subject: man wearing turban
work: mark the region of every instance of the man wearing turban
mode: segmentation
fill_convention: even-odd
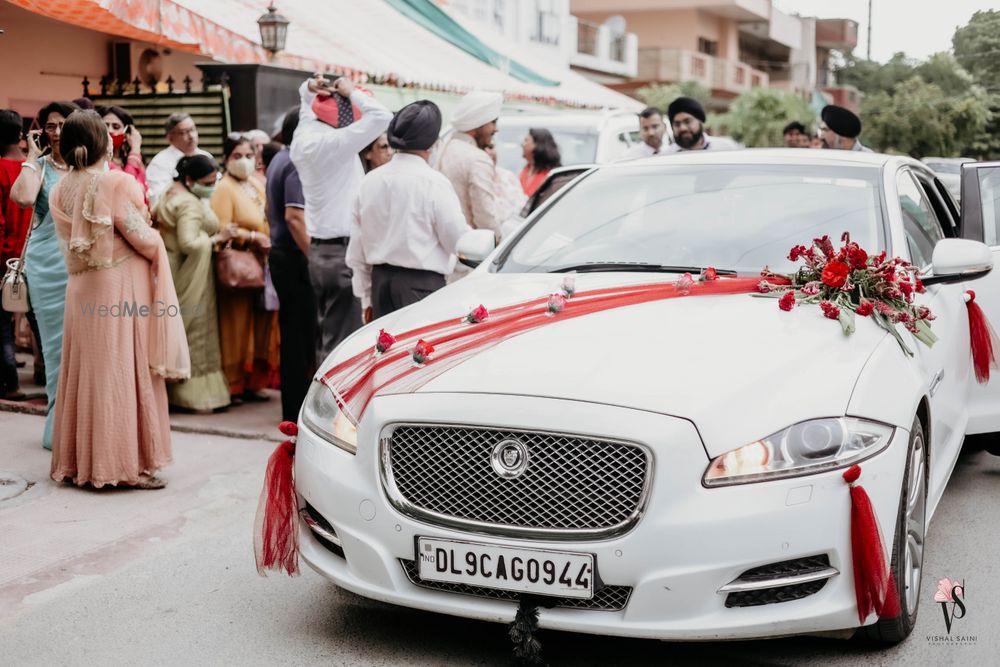
[[[863,152],[874,152],[867,147],[861,144],[857,137],[861,134],[862,126],[860,118],[850,110],[836,105],[826,105],[821,112],[821,128],[824,148],[851,150]]]
[[[731,150],[742,148],[740,144],[726,137],[712,137],[704,133],[703,125],[706,119],[706,115],[703,107],[698,101],[690,97],[681,96],[675,99],[667,108],[667,115],[673,131],[674,143],[667,147],[663,152],[668,153],[675,153],[694,150],[710,150],[714,151]]]
[[[463,97],[452,114],[452,125],[455,131],[443,148],[437,162],[437,167],[448,179],[456,191],[468,224],[473,228],[491,230],[498,234],[502,221],[499,216],[494,187],[495,165],[484,150],[492,144],[492,138],[495,133],[503,99],[501,94],[478,91],[467,94]]]
[[[428,165],[432,147],[438,139],[442,123],[442,115],[436,104],[425,99],[403,107],[392,120],[387,131],[389,145],[398,152],[389,163],[369,172],[363,179],[353,206],[351,235],[347,251],[347,263],[353,272],[353,292],[361,301],[365,323],[416,302],[445,285],[446,277],[455,269],[457,240],[469,230],[459,199],[448,179]]]

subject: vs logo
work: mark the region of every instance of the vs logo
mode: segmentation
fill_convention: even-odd
[[[954,618],[964,618],[967,610],[963,600],[965,593],[965,585],[963,579],[961,583],[944,578],[938,582],[938,589],[934,596],[934,600],[941,604],[945,620],[947,631],[949,635]],[[951,609],[949,614],[949,605],[950,603]]]

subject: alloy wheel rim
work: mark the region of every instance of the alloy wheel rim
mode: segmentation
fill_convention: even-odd
[[[924,547],[926,494],[925,489],[925,476],[926,472],[923,433],[917,433],[910,456],[910,472],[907,493],[905,519],[905,597],[907,614],[912,617],[918,605],[922,573],[922,560]]]

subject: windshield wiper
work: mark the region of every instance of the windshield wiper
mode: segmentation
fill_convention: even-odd
[[[583,264],[571,265],[550,270],[551,273],[574,272],[584,273],[589,272],[640,272],[691,273],[696,275],[701,273],[705,267],[661,265],[636,262],[592,262]],[[718,275],[736,276],[737,272],[730,269],[715,269]]]

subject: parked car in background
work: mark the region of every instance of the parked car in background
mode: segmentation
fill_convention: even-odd
[[[975,159],[964,157],[955,158],[935,157],[925,157],[922,161],[930,167],[959,203],[961,199],[960,185],[961,165],[965,163],[975,162]]]
[[[640,142],[638,117],[636,113],[625,111],[572,111],[553,113],[528,113],[504,115],[500,118],[494,142],[498,155],[498,165],[519,174],[524,165],[521,143],[530,128],[544,128],[552,133],[559,148],[563,166],[612,162],[618,158],[633,145]]]

